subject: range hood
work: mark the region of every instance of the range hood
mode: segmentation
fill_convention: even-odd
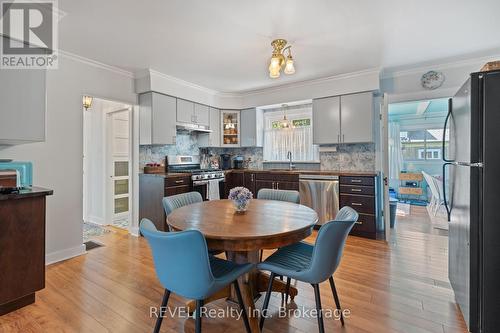
[[[207,128],[209,127],[200,125],[185,123],[178,123],[176,124],[177,130],[183,131],[194,132],[210,133],[213,132],[213,131],[209,129]]]

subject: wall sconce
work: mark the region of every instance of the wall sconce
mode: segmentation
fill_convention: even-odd
[[[83,107],[84,107],[86,111],[90,108],[91,108],[92,104],[93,98],[92,96],[88,96],[84,95],[83,98]]]

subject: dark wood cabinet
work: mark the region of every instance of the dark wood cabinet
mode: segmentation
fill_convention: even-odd
[[[260,189],[273,189],[274,187],[274,182],[270,180],[256,180],[255,183],[255,197],[257,197],[257,193],[258,193]]]
[[[350,206],[358,212],[359,217],[351,232],[352,236],[353,235],[375,239],[380,238],[381,233],[377,225],[377,221],[378,211],[376,195],[377,191],[375,176],[340,176],[339,179],[340,186],[339,203],[339,207]]]
[[[163,197],[184,193],[191,191],[191,180],[189,175],[170,176],[163,174],[141,174],[139,178],[139,221],[143,218],[148,218],[154,223],[158,230],[167,231],[166,217],[162,203]]]
[[[244,186],[250,190],[254,195],[255,198],[256,196],[256,186],[255,173],[249,172],[245,172],[244,175]]]
[[[45,284],[45,235],[46,195],[51,195],[52,191],[33,188],[26,193],[0,195],[0,285],[0,316],[24,306],[35,302],[35,292],[44,288]]]

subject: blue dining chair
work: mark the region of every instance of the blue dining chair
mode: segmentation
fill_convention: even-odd
[[[161,306],[165,310],[171,291],[183,297],[196,300],[196,333],[201,333],[201,308],[203,304],[203,300],[230,284],[233,284],[242,314],[246,331],[250,332],[248,318],[237,279],[242,275],[247,273],[253,268],[253,264],[238,264],[209,255],[205,239],[199,230],[188,230],[180,232],[159,232],[149,219],[141,219],[140,230],[149,243],[152,253],[157,276],[165,290]],[[160,332],[163,316],[159,315],[155,324],[154,333]]]
[[[203,202],[203,198],[199,192],[194,191],[192,192],[185,193],[169,196],[163,198],[162,202],[164,209],[165,213],[167,217],[176,209],[192,204],[196,203]],[[222,253],[223,251],[210,250],[210,254],[215,255]]]
[[[329,280],[334,299],[338,310],[341,311],[340,303],[334,281],[333,276],[341,260],[343,250],[347,236],[358,218],[358,213],[353,209],[346,206],[341,209],[334,220],[325,224],[319,229],[316,241],[314,246],[303,242],[296,243],[279,249],[264,261],[258,265],[258,270],[266,270],[271,272],[267,293],[264,302],[262,313],[267,312],[274,279],[277,276],[287,276],[287,289],[289,289],[291,278],[304,282],[309,283],[313,286],[315,295],[319,329],[320,333],[324,333],[324,325],[323,318],[321,314],[321,304],[319,284],[324,281]],[[261,316],[260,323],[261,331],[263,327],[265,316]],[[344,319],[341,312],[340,319],[343,326],[344,324]]]
[[[295,203],[300,203],[300,198],[299,193],[298,191],[286,190],[264,189],[260,189],[257,195],[257,199],[270,200],[285,201]]]
[[[202,195],[198,192],[195,191],[191,192],[185,193],[164,197],[162,201],[165,213],[167,216],[172,213],[176,209],[188,205],[195,203],[203,202]]]

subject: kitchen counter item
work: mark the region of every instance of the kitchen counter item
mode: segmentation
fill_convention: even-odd
[[[314,209],[318,215],[318,226],[334,219],[339,210],[339,177],[335,175],[309,175],[301,174],[299,177],[299,183],[300,203],[313,209]]]

